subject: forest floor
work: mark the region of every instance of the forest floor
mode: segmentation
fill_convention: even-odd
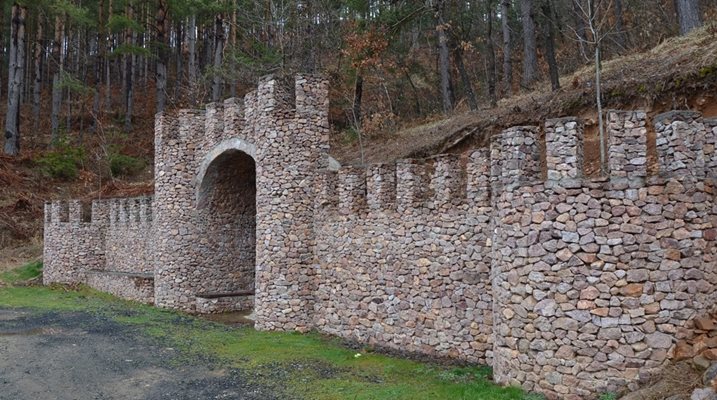
[[[350,347],[336,339],[313,334],[257,332],[250,326],[228,326],[180,313],[124,301],[83,287],[73,288],[36,286],[41,264],[36,263],[0,276],[0,400],[29,399],[87,400],[94,399],[260,399],[264,400],[279,399],[447,399],[524,400],[540,398],[516,388],[501,388],[490,381],[490,368],[477,366],[460,367],[408,360],[375,353],[368,349]]]

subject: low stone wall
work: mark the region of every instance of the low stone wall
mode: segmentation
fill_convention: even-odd
[[[154,304],[154,279],[152,274],[142,274],[113,271],[88,270],[86,274],[86,284],[94,289],[111,294],[124,299],[150,304]]]
[[[87,204],[76,201],[54,201],[45,204],[44,244],[43,256],[44,264],[43,281],[46,285],[55,283],[70,284],[85,283],[85,271],[90,268],[103,268],[105,264],[105,235],[108,223],[108,208],[106,203],[102,201],[93,202],[90,211]]]
[[[254,307],[254,295],[248,296],[230,296],[214,297],[210,298],[198,296],[196,299],[196,312],[202,314],[211,314],[250,310]]]

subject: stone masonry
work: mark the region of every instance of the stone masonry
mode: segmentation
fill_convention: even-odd
[[[45,283],[84,283],[117,296],[200,314],[254,308],[257,330],[315,330],[375,346],[493,366],[496,381],[544,393],[551,399],[589,399],[604,391],[631,389],[659,369],[673,353],[680,331],[715,304],[717,213],[714,183],[717,176],[717,122],[691,112],[670,112],[654,118],[659,174],[647,175],[647,115],[643,112],[608,111],[608,176],[597,179],[583,178],[583,126],[577,118],[549,119],[543,127],[514,127],[495,137],[489,148],[462,155],[440,155],[424,160],[401,160],[394,164],[340,167],[328,155],[328,85],[323,79],[299,75],[292,81],[267,76],[242,100],[233,99],[156,118],[154,198],[95,200],[90,207],[74,200],[48,203],[45,209]]]

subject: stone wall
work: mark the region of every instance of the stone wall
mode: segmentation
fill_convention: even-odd
[[[489,235],[491,209],[488,202],[488,159],[486,150],[477,150],[467,160],[453,155],[443,155],[427,161],[404,160],[395,165],[373,165],[366,168],[343,168],[338,173],[328,172],[324,174],[316,229],[317,239],[318,286],[315,309],[315,326],[321,331],[350,339],[409,352],[456,358],[472,362],[489,362],[492,354],[492,304],[489,273],[491,265]]]
[[[77,201],[54,201],[45,203],[44,213],[45,217],[44,226],[44,249],[43,254],[44,266],[43,281],[45,285],[55,283],[70,284],[85,283],[85,272],[90,269],[104,268],[105,262],[105,236],[109,222],[109,211],[108,204],[103,201],[94,201],[88,211],[88,205]]]
[[[550,120],[546,125],[548,182],[530,175],[517,187],[499,192],[494,200],[495,214],[493,285],[495,308],[494,374],[497,381],[547,393],[550,398],[589,398],[602,391],[622,389],[635,383],[663,364],[673,346],[674,334],[692,318],[714,304],[717,279],[715,268],[715,218],[713,182],[701,179],[705,171],[698,162],[705,157],[696,143],[705,141],[705,133],[698,115],[676,112],[655,118],[660,176],[646,177],[645,114],[640,112],[609,112],[608,117],[609,129],[608,167],[611,177],[606,180],[581,180],[581,169],[570,180],[557,169],[581,163],[582,153],[574,141],[565,140],[564,136],[581,137],[580,125]],[[514,141],[513,137],[498,136],[496,142]],[[537,154],[536,146],[525,150]],[[520,172],[512,171],[501,176],[510,176]],[[520,168],[508,165],[504,162],[503,168]]]
[[[598,179],[583,178],[583,125],[576,118],[549,119],[544,127],[516,126],[495,137],[488,149],[421,160],[328,170],[328,88],[325,80],[300,75],[291,82],[268,76],[247,97],[208,105],[206,110],[183,110],[174,115],[158,114],[155,129],[155,197],[93,202],[91,210],[74,201],[48,203],[45,208],[45,283],[85,283],[120,296],[192,312],[220,312],[254,307],[257,329],[306,331],[312,329],[380,347],[493,365],[497,382],[519,385],[561,399],[595,398],[596,393],[634,386],[662,365],[672,352],[680,331],[715,303],[717,214],[714,183],[717,176],[717,121],[689,112],[670,112],[654,118],[659,174],[649,176],[646,113],[609,111],[606,177]]]

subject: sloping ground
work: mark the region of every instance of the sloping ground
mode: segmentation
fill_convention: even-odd
[[[594,86],[594,67],[588,66],[573,74],[561,78],[562,89],[552,92],[547,84],[533,92],[501,100],[497,107],[453,116],[443,120],[385,135],[363,138],[364,163],[389,162],[403,158],[420,158],[443,152],[459,152],[486,145],[490,136],[512,126],[525,125],[542,125],[545,119],[566,116],[579,116],[586,122],[586,161],[588,172],[598,168],[594,165],[597,158],[596,148],[597,116]],[[706,28],[685,37],[671,38],[652,50],[623,57],[603,63],[602,85],[604,109],[643,109],[651,116],[673,109],[691,109],[703,112],[704,116],[717,116],[717,33]],[[361,150],[357,140],[349,144],[336,140],[332,145],[332,155],[344,164],[361,164]]]

